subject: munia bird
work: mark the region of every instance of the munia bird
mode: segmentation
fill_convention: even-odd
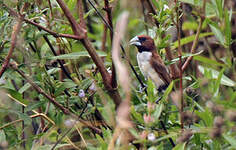
[[[167,88],[171,81],[171,78],[167,68],[159,55],[156,50],[156,45],[155,47],[154,41],[150,36],[144,35],[139,35],[141,36],[136,36],[130,40],[130,45],[135,45],[137,48],[138,49],[137,58],[138,65],[141,71],[145,78],[150,78],[155,84],[158,91],[161,92]]]

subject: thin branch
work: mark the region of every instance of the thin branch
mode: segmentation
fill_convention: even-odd
[[[203,13],[200,13],[200,19],[196,34],[196,35],[191,48],[191,52],[193,55],[196,51],[196,47],[198,43],[199,39],[199,37],[201,30],[203,22],[205,18],[204,16],[205,14],[206,0],[204,0],[203,3],[203,9],[202,7]],[[188,57],[188,58],[183,65],[181,69],[183,71],[185,70],[191,61],[193,57],[194,56],[192,56]],[[201,15],[202,14],[204,15]]]
[[[110,5],[109,6],[109,2],[108,0],[104,0],[104,4],[105,4],[104,8],[105,12],[106,10],[107,20],[111,28],[113,29],[112,16],[111,11],[112,13],[112,9]],[[116,75],[116,71],[115,66],[113,61],[112,64],[112,71],[111,80],[111,84],[113,88],[117,88],[117,82]],[[114,32],[110,31],[110,38],[113,43],[113,33]]]
[[[16,71],[30,84],[31,84],[32,87],[40,94],[41,94],[51,102],[65,114],[68,115],[70,114],[70,111],[64,107],[64,106],[57,102],[54,98],[49,95],[44,91],[36,84],[22,71],[17,67],[16,63],[10,63],[10,67],[14,69]]]
[[[15,11],[6,5],[4,4],[2,4],[4,8],[5,7],[7,9],[10,15],[15,17],[18,18],[19,18],[25,22],[35,26],[42,30],[45,30],[43,31],[47,32],[55,37],[55,38],[60,37],[69,38],[77,40],[79,40],[85,37],[84,36],[83,34],[82,34],[78,36],[78,35],[62,34],[55,32],[37,23],[35,23],[35,22],[28,19],[24,18],[24,16],[19,14]]]
[[[0,127],[0,131],[1,130],[7,127],[16,123],[24,121],[23,119],[20,119],[7,123]],[[28,117],[32,118],[41,117],[47,120],[47,118],[45,118],[45,115],[41,113],[37,113],[39,114],[35,114]],[[50,121],[49,120],[49,122],[50,122]]]
[[[129,67],[130,65],[132,71],[135,75],[142,87],[142,89],[143,87],[146,94],[147,94],[147,91],[145,87],[146,87],[145,85],[140,78],[137,73],[129,59],[127,59],[126,54],[126,53],[123,46],[122,45],[121,43],[120,46],[120,47],[123,53],[125,58],[129,64]],[[92,0],[88,0],[88,1],[90,4],[95,10],[98,15],[102,20],[106,26],[107,26],[110,31],[114,33],[113,29],[111,27],[106,20],[101,14],[91,1]]]
[[[175,9],[176,13],[176,26],[177,30],[178,42],[178,51],[179,63],[178,67],[179,65],[180,75],[179,85],[180,95],[180,99],[181,103],[179,113],[181,117],[180,118],[181,129],[185,128],[184,127],[184,120],[182,118],[184,106],[183,93],[183,71],[181,70],[182,62],[182,49],[180,41],[181,39],[181,33],[179,17],[180,17],[179,12],[180,11],[179,8],[179,4],[178,0],[175,0],[176,10]]]
[[[191,48],[191,53],[194,54],[196,50],[196,47],[198,43],[199,37],[201,31],[203,20],[202,16],[201,18],[200,16],[200,21],[198,26],[196,35]],[[194,56],[192,56],[188,57],[188,58],[183,65],[181,69],[183,72],[185,70],[191,61],[193,57]]]
[[[54,19],[53,15],[54,17],[53,12],[51,2],[52,1],[48,0],[48,4],[50,9],[52,19],[53,17]]]
[[[104,28],[103,32],[102,43],[101,50],[104,51],[105,51],[107,38],[107,27],[104,23]]]
[[[0,71],[0,78],[1,78],[6,69],[7,68],[10,61],[10,57],[11,58],[17,42],[17,36],[19,33],[22,26],[22,21],[23,23],[22,19],[18,19],[20,18],[16,19],[18,20],[16,24],[13,27],[13,29],[11,37],[11,46],[9,51],[7,55]]]
[[[86,36],[85,38],[84,38],[80,40],[84,46],[87,50],[94,62],[98,68],[101,74],[106,87],[107,87],[111,86],[105,81],[110,81],[110,76],[105,67],[101,59],[96,52],[95,48],[93,47],[91,43]],[[77,28],[73,30],[75,35],[81,34],[77,31],[81,31],[81,29],[77,29],[81,27],[79,26],[74,18],[66,5],[63,0],[57,0],[57,1],[67,18],[71,24],[72,27],[75,28]]]
[[[83,5],[82,0],[77,0],[77,6],[79,17],[79,22],[80,20],[79,25],[80,23],[81,27],[85,29],[86,27],[86,26],[83,13],[84,12],[83,7]]]
[[[73,80],[69,73],[68,72],[65,68],[62,62],[60,61],[62,60],[57,59],[57,61],[59,64],[62,70],[69,79]],[[51,50],[53,52],[54,56],[57,56],[56,51],[55,52],[54,48],[49,40],[46,35],[43,35],[43,37]]]
[[[24,18],[23,20],[27,23],[28,23],[37,27],[42,30],[46,31],[47,32],[56,38],[60,37],[69,38],[77,40],[79,40],[85,37],[81,35],[80,36],[67,34],[61,34],[53,31],[43,26],[28,19]]]
[[[74,34],[78,36],[78,35],[82,35],[84,38],[86,35],[87,31],[77,23],[75,19],[70,11],[66,5],[63,0],[57,0],[57,2],[60,6],[69,22],[70,22],[72,29],[74,33]]]
[[[147,0],[147,3],[149,7],[149,11],[153,13],[151,14],[157,15],[157,14],[151,2],[149,1],[151,0]],[[157,27],[159,27],[160,23],[155,19],[154,21]]]

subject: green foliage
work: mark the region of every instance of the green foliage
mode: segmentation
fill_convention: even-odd
[[[117,96],[113,90],[118,90],[122,101],[128,100],[127,95],[120,85],[112,90],[107,90],[100,72],[83,43],[86,41],[67,38],[57,38],[44,30],[40,30],[35,26],[24,21],[22,25],[10,63],[16,62],[19,70],[23,72],[32,83],[28,81],[9,65],[0,80],[0,149],[33,149],[37,150],[58,149],[74,149],[105,150],[113,146],[118,149],[179,150],[191,149],[195,150],[202,149],[212,150],[217,149],[236,149],[235,130],[236,94],[234,46],[235,42],[235,10],[232,6],[234,0],[180,0],[176,3],[170,0],[128,1],[116,1],[110,0],[112,21],[114,28],[118,17],[124,11],[129,11],[130,14],[125,36],[121,43],[125,49],[126,55],[121,52],[122,61],[128,58],[146,86],[147,95],[144,89],[139,89],[140,84],[128,65],[131,92],[130,97],[129,109],[116,108],[113,98]],[[58,34],[74,34],[74,30],[56,0],[46,1],[36,0],[12,1],[0,0],[0,55],[1,65],[4,63],[11,47],[14,27],[18,20],[10,13],[9,8],[18,13],[26,1],[30,6],[23,11],[23,15],[28,19]],[[173,80],[164,92],[159,93],[151,79],[145,80],[136,64],[136,50],[128,46],[129,38],[140,34],[148,34],[153,37],[158,51],[168,68],[174,64],[179,66],[178,47],[182,50],[182,66],[188,58],[193,57],[192,61],[182,75],[184,89],[180,89],[179,79]],[[98,56],[102,58],[104,66],[110,74],[113,64],[111,55],[112,43],[109,29],[105,30],[103,22],[97,13],[86,0],[83,4],[86,35]],[[72,15],[81,26],[77,0],[64,0]],[[95,6],[102,16],[107,16],[103,0],[97,0]],[[196,38],[200,17],[203,22],[194,53],[190,52],[193,43]],[[45,94],[70,111],[69,115],[65,114],[45,96]],[[167,60],[165,51],[168,46],[173,55],[173,60]],[[177,24],[177,20],[181,20],[179,26],[181,33],[180,38],[174,30]],[[184,105],[182,114],[180,110],[180,104],[181,96],[179,92],[183,92],[183,99]],[[118,118],[126,113],[130,113],[128,117]],[[154,7],[154,14],[148,2]],[[65,70],[70,75],[71,79],[65,74]],[[170,139],[174,141],[175,147],[171,144]],[[56,52],[57,57],[52,50],[52,47]],[[59,63],[64,65],[64,71]],[[179,16],[177,16],[177,7],[179,11]],[[4,7],[3,3],[9,7]]]

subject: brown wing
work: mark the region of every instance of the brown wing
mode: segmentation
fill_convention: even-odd
[[[161,61],[160,58],[158,56],[154,55],[153,56],[150,63],[151,63],[151,64],[154,69],[158,74],[161,79],[167,84],[169,84],[171,82],[171,78],[168,72],[167,73],[167,69],[166,66],[162,63],[162,59]]]

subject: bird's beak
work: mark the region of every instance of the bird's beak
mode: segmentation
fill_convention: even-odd
[[[141,43],[138,37],[139,36],[136,36],[130,40],[129,43],[130,45],[141,46]]]

